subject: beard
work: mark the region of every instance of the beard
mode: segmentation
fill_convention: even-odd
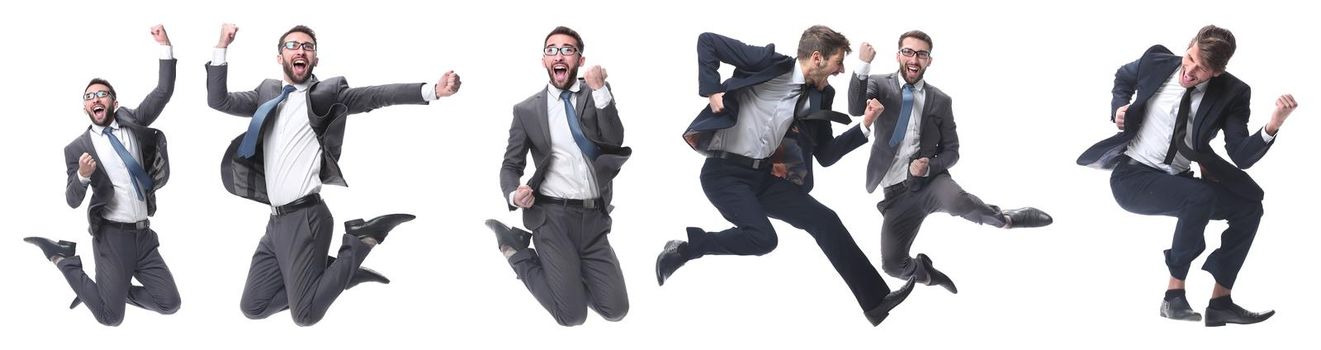
[[[106,115],[104,119],[100,122],[97,121],[93,112],[85,109],[85,112],[88,116],[91,122],[95,125],[103,127],[108,126],[115,120],[115,115],[113,110],[110,106],[106,106],[106,110],[105,111]]]
[[[306,64],[305,75],[301,76],[297,76],[293,71],[293,66],[291,61],[285,61],[281,63],[285,75],[291,79],[291,83],[296,84],[300,84],[306,82],[312,75],[314,66],[309,62]]]
[[[577,75],[578,67],[569,68],[567,72],[566,77],[563,83],[555,81],[555,69],[548,69],[547,71],[549,79],[553,85],[557,88],[562,90],[566,90],[570,88],[577,80]]]
[[[909,84],[915,84],[918,82],[923,80],[925,72],[925,67],[919,69],[915,79],[911,81],[908,80],[909,74],[908,67],[904,64],[900,64],[899,70],[904,80]]]

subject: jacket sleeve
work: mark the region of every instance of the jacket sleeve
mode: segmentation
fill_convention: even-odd
[[[697,43],[699,95],[705,97],[725,90],[721,81],[721,77],[718,71],[721,63],[730,64],[737,69],[757,71],[767,68],[775,62],[776,53],[773,45],[763,46],[748,45],[738,40],[708,32],[699,35]]]
[[[174,90],[176,72],[177,60],[171,59],[169,60],[159,60],[158,84],[138,105],[136,109],[130,110],[126,113],[116,115],[123,115],[133,123],[142,126],[149,126],[155,121],[171,98]]]
[[[68,205],[72,208],[76,208],[84,201],[86,194],[88,185],[81,183],[78,176],[79,160],[82,154],[76,145],[77,140],[73,141],[75,142],[65,147],[64,152],[66,163],[67,182],[66,187],[66,200]]]
[[[509,194],[513,192],[519,187],[519,183],[526,167],[526,162],[530,141],[518,115],[518,106],[515,106],[506,150],[499,175],[502,201],[509,205]],[[510,204],[507,208],[511,211],[518,209]]]
[[[208,104],[212,109],[236,116],[245,117],[252,117],[259,105],[258,98],[258,93],[256,88],[250,91],[228,92],[227,87],[227,74],[228,66],[213,66],[208,63],[206,67],[207,71],[207,95]]]

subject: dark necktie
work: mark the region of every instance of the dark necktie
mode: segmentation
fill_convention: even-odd
[[[821,91],[808,84],[802,84],[800,88],[800,96],[795,108],[795,116],[801,117],[805,117],[820,110],[821,109],[823,96]]]
[[[900,108],[900,115],[888,145],[892,148],[899,144],[905,137],[908,127],[911,111],[913,107],[913,93],[911,84],[905,84],[902,88],[902,102]]]
[[[261,136],[261,129],[265,120],[281,102],[285,100],[291,92],[297,89],[292,85],[286,85],[283,89],[281,95],[266,102],[259,106],[252,118],[249,126],[239,146],[238,152],[238,156],[245,158],[251,158],[255,153],[255,149],[258,138]]]
[[[154,184],[152,180],[146,173],[144,169],[115,135],[111,127],[108,126],[103,129],[103,135],[107,136],[111,145],[124,163],[130,175],[131,181],[139,200],[144,200],[144,193],[143,188],[152,188]]]
[[[564,104],[566,112],[565,114],[568,125],[574,140],[582,152],[587,158],[589,162],[595,159],[598,153],[596,145],[586,138],[581,128],[579,119],[571,102],[572,97],[572,91],[563,90],[560,97]]]
[[[1192,94],[1195,88],[1188,88],[1184,93],[1177,112],[1173,135],[1172,134],[1171,142],[1164,160],[1164,164],[1168,165],[1172,163],[1177,153],[1183,153],[1185,157],[1191,160],[1193,156],[1193,151],[1188,147],[1186,142],[1187,132],[1187,125],[1189,121],[1191,106]]]

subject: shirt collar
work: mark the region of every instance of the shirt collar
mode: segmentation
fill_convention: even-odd
[[[790,83],[794,85],[801,85],[806,84],[805,72],[802,69],[800,63],[799,65],[796,60],[793,66],[793,70],[790,77],[791,79]]]
[[[105,128],[105,126],[96,125],[94,122],[89,128],[96,134],[101,134]],[[117,131],[121,128],[116,118],[108,125],[113,131]]]
[[[903,72],[896,72],[895,75],[898,86],[902,89],[903,85],[908,84],[906,80],[905,80],[903,76]],[[925,79],[921,79],[916,83],[912,84],[915,92],[919,91],[923,91],[925,86]]]
[[[559,89],[552,83],[548,83],[547,88],[548,93],[554,100],[559,101],[563,90]],[[575,94],[581,90],[581,81],[575,79],[574,83],[567,90]]]

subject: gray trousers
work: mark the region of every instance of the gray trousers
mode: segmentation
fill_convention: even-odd
[[[1001,227],[1006,223],[1000,210],[986,204],[976,196],[966,192],[946,172],[932,177],[927,184],[916,191],[911,191],[905,188],[894,190],[887,188],[885,199],[876,205],[883,216],[881,233],[882,253],[882,268],[888,275],[899,278],[907,278],[915,273],[915,265],[910,254],[911,247],[925,218],[932,213],[942,212],[961,217],[971,222]]]
[[[159,241],[156,233],[149,228],[128,230],[103,225],[93,237],[93,249],[96,277],[94,281],[85,274],[80,255],[63,259],[57,265],[76,294],[99,323],[110,326],[117,326],[123,321],[126,303],[163,314],[173,314],[180,306],[180,296],[172,274],[158,251]],[[130,281],[135,276],[143,286],[133,286]]]
[[[520,250],[509,259],[512,268],[538,302],[550,313],[557,323],[564,326],[580,325],[585,321],[589,307],[609,321],[619,321],[627,314],[629,306],[625,283],[618,260],[607,238],[613,221],[602,209],[588,209],[538,203],[524,210],[525,225],[533,232],[534,249]]]
[[[327,255],[333,235],[334,227],[333,217],[324,202],[319,201],[315,204],[283,215],[271,215],[265,232],[254,254],[241,299],[241,311],[250,319],[261,319],[289,308],[293,321],[300,326],[310,326],[320,321],[329,307],[345,288],[372,248],[354,236],[343,234],[343,242],[333,263],[327,265]]]

